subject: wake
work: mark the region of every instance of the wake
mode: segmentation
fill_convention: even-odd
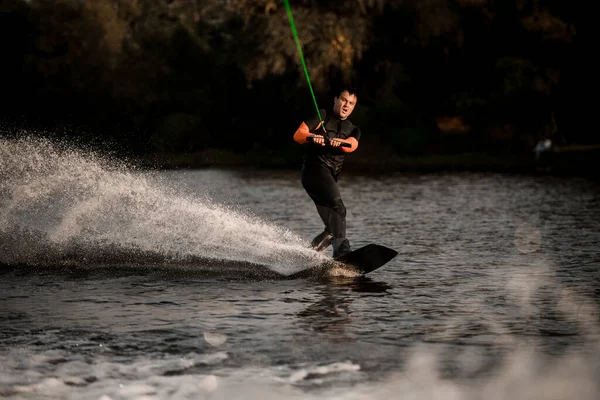
[[[289,230],[248,215],[231,210],[210,200],[207,196],[202,198],[187,195],[155,174],[136,170],[116,160],[47,140],[29,137],[18,139],[0,139],[0,263],[9,266],[21,265],[32,267],[69,266],[81,268],[112,265],[147,266],[168,266],[213,269],[235,266],[239,269],[261,266],[276,274],[289,275],[324,262],[325,258],[308,247],[301,238]]]

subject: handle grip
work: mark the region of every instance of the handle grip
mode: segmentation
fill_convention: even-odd
[[[349,148],[353,146],[349,143],[343,142],[340,145],[340,147],[345,147]],[[327,146],[331,146],[330,141],[326,138],[324,136],[325,142],[325,143]],[[314,142],[312,136],[307,137],[307,139],[308,142]]]

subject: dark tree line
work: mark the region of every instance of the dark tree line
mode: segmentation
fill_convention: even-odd
[[[291,135],[302,118],[315,113],[283,4],[280,0],[0,0],[1,78],[4,125],[52,130],[79,137],[105,137],[138,154],[157,151],[165,153],[191,153],[214,147],[242,152],[250,148],[278,150],[291,146]],[[598,142],[578,125],[576,82],[578,78],[576,3],[544,0],[295,0],[290,3],[320,107],[330,106],[336,86],[349,83],[359,89],[359,105],[352,118],[372,141],[399,154],[488,150],[529,151],[538,139],[549,136],[561,144]]]

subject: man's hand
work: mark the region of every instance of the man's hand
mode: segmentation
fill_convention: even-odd
[[[346,142],[340,139],[334,138],[332,139],[331,139],[329,144],[333,147],[338,147],[344,143],[346,143]]]
[[[325,146],[326,144],[324,136],[320,135],[313,135],[311,136],[313,143],[318,144],[322,145],[320,146]]]

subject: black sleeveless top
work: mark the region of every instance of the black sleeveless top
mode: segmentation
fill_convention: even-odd
[[[323,166],[330,170],[333,175],[338,175],[341,171],[346,153],[341,150],[341,148],[337,148],[315,144],[308,142],[305,146],[306,149],[304,157],[304,168],[319,166]],[[358,141],[361,135],[361,130],[347,119],[342,121],[331,109],[327,111],[321,108],[320,112],[329,139],[338,138],[345,139],[353,137]],[[307,125],[311,133],[323,135],[324,133],[321,127],[317,128],[320,122],[317,116],[315,118],[304,121]]]

